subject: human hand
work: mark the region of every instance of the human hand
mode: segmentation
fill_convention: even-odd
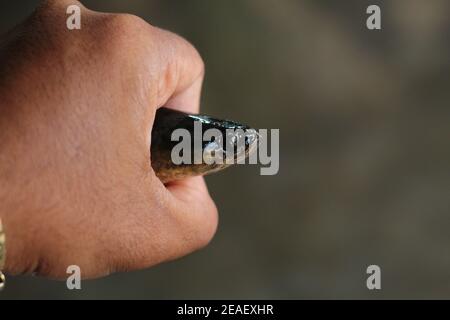
[[[114,272],[144,268],[185,255],[206,245],[214,235],[217,225],[217,211],[201,176],[163,185],[150,166],[151,129],[157,108],[164,105],[193,113],[198,112],[203,72],[203,63],[196,50],[182,38],[152,26],[132,15],[97,13],[82,7],[82,29],[70,31],[66,27],[66,8],[75,1],[45,1],[29,19],[6,35],[0,46],[0,214],[6,233],[7,248],[6,271],[13,274],[34,273],[54,278],[65,278],[68,265],[80,265],[83,279],[104,276]]]

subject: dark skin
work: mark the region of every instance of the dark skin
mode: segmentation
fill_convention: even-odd
[[[63,279],[67,277],[66,270],[69,265],[80,265],[83,278],[101,277],[114,272],[144,268],[185,255],[208,244],[216,231],[218,221],[217,210],[202,177],[191,178],[165,185],[155,175],[150,164],[151,131],[156,110],[162,105],[197,114],[204,71],[203,63],[198,53],[188,42],[176,35],[159,29],[132,15],[106,14],[90,11],[76,1],[45,1],[32,16],[2,39],[0,57],[0,214],[6,232],[7,252],[5,271],[12,274],[36,273],[47,277]],[[66,7],[73,4],[82,7],[82,29],[70,31],[66,27]]]

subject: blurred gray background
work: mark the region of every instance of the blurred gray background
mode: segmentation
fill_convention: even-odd
[[[216,237],[207,248],[190,256],[143,271],[115,275],[99,280],[82,282],[82,291],[68,291],[64,283],[29,277],[10,277],[6,290],[0,294],[0,298],[89,298],[147,298],[156,299],[189,298],[255,298],[284,299],[323,298],[450,298],[450,37],[450,2],[446,0],[344,1],[245,0],[239,1],[94,0],[83,2],[89,8],[104,11],[133,13],[156,25],[183,35],[197,47],[206,62],[206,76],[202,106],[204,113],[238,120],[258,128],[280,128],[280,173],[275,176],[260,176],[258,166],[240,166],[206,178],[220,211],[220,225]],[[29,15],[39,1],[22,1],[0,3],[0,32],[7,30]],[[382,268],[382,290],[375,292],[366,289],[366,267],[373,263]],[[368,4],[378,4],[382,11],[382,31],[370,31],[365,28]]]

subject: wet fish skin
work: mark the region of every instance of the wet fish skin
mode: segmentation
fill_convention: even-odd
[[[151,156],[151,164],[156,174],[163,183],[166,183],[188,177],[208,174],[222,170],[233,164],[226,164],[226,152],[227,148],[235,148],[234,159],[234,164],[239,159],[247,158],[256,148],[258,141],[258,135],[257,131],[245,125],[229,120],[223,120],[204,115],[190,114],[168,108],[162,107],[157,110],[152,131],[152,137],[150,154]],[[172,132],[180,127],[189,131],[191,135],[191,150],[192,160],[195,153],[207,151],[224,152],[224,164],[208,164],[203,161],[199,164],[190,163],[177,165],[172,162],[171,157],[172,149],[180,142],[171,140]],[[222,134],[223,139],[222,144],[223,148],[219,149],[218,144],[213,141],[204,141],[201,145],[201,150],[195,150],[194,141],[194,125],[198,120],[202,125],[202,133],[209,129],[218,129]],[[230,133],[226,129],[241,130],[246,133],[244,137],[239,138],[245,138],[244,149],[237,149],[238,142],[237,139],[226,139]]]

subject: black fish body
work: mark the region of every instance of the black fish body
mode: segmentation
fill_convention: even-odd
[[[232,165],[226,161],[230,147],[234,150],[234,163],[248,157],[253,151],[258,141],[258,133],[249,127],[229,120],[222,120],[203,115],[198,115],[190,114],[162,107],[157,110],[152,131],[151,154],[151,164],[157,176],[165,183],[191,176],[203,175],[215,172],[223,169]],[[188,163],[174,164],[172,160],[172,150],[181,141],[172,141],[172,133],[177,129],[185,129],[190,133],[191,139],[191,161]],[[203,137],[195,137],[194,132],[195,122],[201,123],[202,133],[209,129],[218,129],[222,135],[223,140],[219,142],[212,139],[208,141],[203,141]],[[205,163],[202,158],[201,163],[194,163],[194,156],[199,154],[202,156],[210,154],[222,154],[224,158],[223,163]],[[195,144],[194,139],[202,139],[201,143]],[[237,139],[245,139],[239,144]],[[241,135],[243,131],[246,135]],[[240,149],[238,146],[244,146]]]

